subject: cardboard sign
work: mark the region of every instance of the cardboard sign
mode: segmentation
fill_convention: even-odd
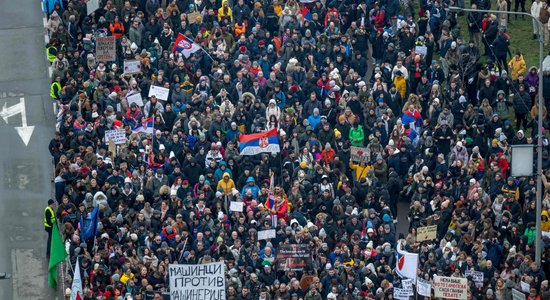
[[[117,145],[121,144],[125,144],[127,140],[125,132],[123,129],[117,129],[113,130],[109,130],[105,131],[105,141],[106,143],[113,139],[114,144]]]
[[[468,287],[466,278],[449,277],[439,276],[435,275],[433,282],[434,294],[437,299],[439,297],[445,299],[456,299],[463,300],[467,299],[467,293]]]
[[[140,93],[138,93],[131,95],[127,96],[128,105],[132,105],[130,104],[135,103],[140,107],[143,107],[144,105],[142,97]]]
[[[276,231],[275,229],[271,229],[269,230],[265,230],[259,231],[257,232],[258,236],[258,240],[262,240],[271,239],[276,237]]]
[[[155,96],[156,96],[157,99],[166,101],[168,98],[169,93],[169,89],[157,86],[151,85],[150,88],[149,92],[148,97]]]
[[[526,300],[526,295],[522,292],[514,288],[513,290],[512,288],[512,299],[515,300]]]
[[[417,242],[436,239],[437,235],[437,225],[433,225],[429,226],[421,227],[417,228]]]
[[[225,265],[219,261],[215,263],[196,265],[189,265],[169,264],[169,270],[170,299],[225,299],[226,295]]]
[[[288,244],[284,245],[281,245],[278,250],[276,256],[277,269],[281,271],[286,271],[291,270],[298,271],[302,271],[306,266],[311,265],[312,261],[311,256],[311,250],[308,244]]]
[[[202,15],[198,12],[192,12],[194,13],[187,14],[187,19],[189,24],[194,24],[196,21],[197,16],[201,16]]]
[[[114,36],[109,36],[105,37],[96,37],[96,60],[100,62],[108,62],[116,60],[116,40]]]
[[[470,276],[472,277],[472,280],[478,287],[483,286],[484,274],[483,272],[472,270],[466,270],[464,274],[464,275],[467,279],[469,275]]]
[[[244,203],[242,202],[231,201],[230,206],[230,210],[234,212],[241,212],[243,211]]]
[[[124,74],[133,74],[140,73],[141,71],[141,62],[138,60],[125,60],[124,63]]]
[[[366,147],[359,147],[351,146],[350,151],[350,156],[352,161],[356,163],[359,163],[363,162],[367,163],[369,162],[369,158],[368,154],[367,149]]]

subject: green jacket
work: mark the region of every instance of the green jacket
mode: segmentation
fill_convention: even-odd
[[[524,234],[528,239],[528,244],[533,244],[535,240],[536,236],[536,230],[531,230],[528,226],[525,231]]]
[[[364,133],[363,129],[361,125],[358,125],[357,128],[352,127],[350,130],[349,134],[349,138],[351,142],[352,146],[362,147],[363,145],[364,137]]]

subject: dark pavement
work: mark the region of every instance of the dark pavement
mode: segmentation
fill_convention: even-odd
[[[43,228],[42,221],[44,208],[48,199],[52,193],[51,175],[52,171],[51,161],[47,146],[54,130],[54,121],[51,101],[48,96],[49,84],[47,64],[45,56],[43,17],[39,1],[8,1],[2,4],[2,18],[0,18],[0,79],[0,116],[6,117],[7,122],[0,117],[0,151],[2,158],[0,165],[0,202],[2,206],[0,213],[0,272],[12,273],[12,279],[0,280],[0,299],[55,299],[55,294],[47,285],[46,233]],[[20,98],[25,99],[26,125],[35,127],[27,147],[15,128],[23,125],[23,117],[20,113],[11,115],[6,113],[9,108],[20,103]]]

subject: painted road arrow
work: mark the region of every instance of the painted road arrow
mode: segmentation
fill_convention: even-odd
[[[22,125],[14,128],[26,146],[27,146],[33,133],[35,126],[28,126],[27,123],[26,110],[25,105],[25,101],[22,96],[19,103],[12,106],[7,106],[6,102],[3,107],[0,111],[0,116],[7,124],[9,118],[14,116],[18,114],[21,114]]]

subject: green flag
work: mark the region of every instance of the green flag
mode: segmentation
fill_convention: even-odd
[[[54,223],[52,227],[52,237],[51,242],[50,257],[48,269],[48,283],[51,288],[56,289],[57,287],[57,266],[60,262],[64,261],[67,256],[67,254],[56,223]]]

